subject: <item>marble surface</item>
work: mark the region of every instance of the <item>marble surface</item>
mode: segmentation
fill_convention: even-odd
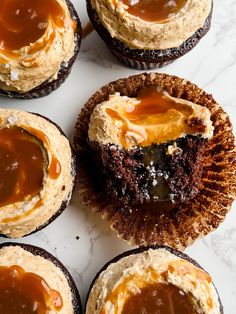
[[[94,215],[78,206],[78,198],[75,191],[71,204],[59,218],[44,230],[36,234],[15,242],[24,242],[40,246],[46,249],[57,257],[67,266],[76,282],[84,302],[92,278],[104,263],[116,255],[130,248],[127,244],[117,238],[115,233],[111,231],[107,222],[101,221],[100,217]],[[211,30],[194,50],[174,63],[162,69],[161,72],[177,75],[188,79],[197,84],[215,97],[230,116],[233,123],[236,128],[236,90],[235,86],[236,64],[236,0],[214,0],[214,12]],[[104,84],[112,80],[138,73],[138,71],[129,69],[118,63],[108,51],[95,32],[93,33],[83,41],[79,57],[76,62],[71,75],[64,85],[58,90],[46,98],[36,100],[22,101],[0,98],[0,106],[6,108],[17,108],[40,113],[52,119],[62,127],[70,138],[72,134],[77,115],[85,102],[91,94]],[[189,255],[197,260],[212,276],[221,296],[226,314],[236,314],[236,207],[235,205],[217,231],[198,241],[191,247],[186,250]],[[79,13],[83,25],[88,21],[84,0],[73,0],[75,6]],[[0,239],[0,243],[6,241]]]

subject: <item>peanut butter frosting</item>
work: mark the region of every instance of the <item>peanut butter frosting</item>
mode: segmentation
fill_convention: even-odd
[[[220,306],[217,293],[215,289],[210,276],[202,270],[188,261],[173,254],[164,248],[160,249],[150,249],[141,253],[134,254],[121,258],[116,262],[109,265],[98,277],[93,285],[89,295],[86,310],[86,314],[124,314],[127,302],[131,296],[139,295],[143,289],[151,286],[160,284],[177,288],[180,290],[180,295],[191,295],[192,301],[192,307],[196,310],[192,313],[216,314],[220,314]]]
[[[166,49],[179,47],[182,43],[192,36],[197,30],[203,26],[205,21],[209,15],[212,7],[212,0],[204,0],[200,1],[196,0],[178,1],[165,1],[165,5],[168,5],[174,8],[164,20],[158,15],[156,22],[153,16],[147,20],[142,14],[136,14],[134,7],[141,1],[97,0],[90,0],[93,7],[96,11],[102,24],[108,31],[112,37],[118,39],[130,48],[134,48],[148,50]],[[164,6],[163,1],[159,1],[162,8]],[[174,9],[177,5],[178,10]],[[129,1],[130,5],[126,5]]]
[[[18,238],[30,233],[48,222],[60,209],[63,202],[67,203],[72,190],[74,179],[74,174],[72,166],[72,155],[69,142],[56,126],[45,119],[39,116],[25,112],[12,109],[6,110],[0,108],[0,144],[3,148],[1,163],[1,171],[6,170],[6,173],[10,173],[13,182],[10,182],[10,177],[6,177],[6,182],[2,177],[0,190],[2,198],[0,204],[0,233],[12,238]],[[6,142],[6,133],[14,132],[13,137],[20,136],[22,139],[21,145],[26,144],[26,134],[32,137],[32,143],[37,145],[37,151],[31,149],[32,157],[27,166],[27,160],[22,160],[22,153],[18,150],[14,156],[13,151],[15,143],[10,142]],[[5,150],[9,145],[9,158],[14,158],[4,165],[4,160]],[[36,166],[35,162],[43,163],[43,168],[36,171]],[[14,182],[14,174],[15,168],[17,168],[17,182]],[[36,176],[29,182],[30,175]],[[41,148],[41,153],[36,153]],[[30,162],[35,164],[30,166]],[[6,168],[9,164],[10,169]],[[21,134],[18,130],[22,130]]]
[[[118,94],[110,95],[109,100],[102,103],[96,106],[92,114],[90,119],[88,135],[90,141],[95,141],[102,145],[111,144],[115,144],[121,148],[130,149],[139,146],[149,146],[152,144],[160,144],[183,137],[187,135],[195,135],[210,139],[213,135],[213,128],[210,111],[204,107],[182,99],[172,97],[166,92],[161,90],[157,87],[153,86],[140,92],[138,98],[131,98]]]
[[[75,23],[71,17],[65,0],[50,0],[47,4],[42,6],[42,2],[35,0],[34,4],[19,0],[15,0],[10,3],[5,0],[2,0],[0,5],[3,16],[1,18],[1,29],[0,33],[2,39],[0,45],[0,89],[8,91],[15,91],[19,93],[25,93],[33,89],[49,79],[53,80],[57,78],[57,74],[63,64],[66,66],[68,62],[74,54],[75,44]]]

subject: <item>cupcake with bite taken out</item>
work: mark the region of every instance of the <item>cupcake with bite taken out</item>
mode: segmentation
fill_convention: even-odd
[[[141,245],[167,245],[180,249],[184,248],[216,228],[225,217],[236,195],[235,164],[235,145],[230,120],[213,98],[195,85],[177,77],[164,74],[146,73],[115,81],[103,87],[88,100],[81,112],[77,122],[74,142],[76,146],[79,163],[79,190],[84,204],[95,212],[99,212],[103,219],[109,220],[112,228],[117,231],[118,235],[132,244]]]

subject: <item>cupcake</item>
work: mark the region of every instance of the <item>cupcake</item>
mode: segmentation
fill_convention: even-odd
[[[195,47],[200,40],[208,31],[211,25],[212,9],[212,0],[206,0],[202,1],[194,0],[176,0],[172,1],[160,0],[150,0],[152,1],[140,0],[135,1],[129,0],[87,0],[87,8],[90,19],[95,29],[111,51],[121,62],[130,67],[138,69],[150,69],[167,65],[188,52]]]
[[[18,238],[29,234],[43,228],[56,218],[66,207],[70,199],[74,183],[75,171],[75,160],[72,154],[70,144],[61,129],[49,120],[39,115],[11,109],[8,110],[0,109],[0,171],[1,175],[0,182],[0,234],[12,238]]]
[[[23,244],[7,243],[0,245],[0,305],[1,313],[8,314],[16,313],[25,314],[34,313],[82,314],[82,308],[79,294],[75,284],[71,276],[65,267],[53,256],[43,249],[34,246]]]
[[[216,228],[224,219],[235,197],[236,192],[235,165],[235,147],[231,124],[228,116],[213,98],[195,85],[185,80],[165,74],[145,73],[116,81],[103,87],[89,99],[82,110],[77,122],[74,141],[79,161],[79,190],[83,203],[95,212],[99,212],[103,219],[109,220],[112,228],[117,231],[119,237],[134,245],[167,245],[181,250]]]
[[[184,314],[222,314],[223,310],[222,305],[211,278],[196,262],[186,255],[170,248],[166,247],[151,247],[129,251],[115,258],[104,266],[98,273],[91,286],[87,301],[86,310],[85,314],[97,314],[101,313],[106,314],[142,314],[144,313],[175,314],[179,313]]]
[[[46,96],[59,87],[65,80],[69,74],[79,51],[81,36],[81,27],[79,18],[72,4],[69,0],[47,0],[46,4],[39,0],[32,1],[30,0],[2,0],[0,6],[0,35],[1,39],[0,52],[0,95],[25,99],[41,97]]]

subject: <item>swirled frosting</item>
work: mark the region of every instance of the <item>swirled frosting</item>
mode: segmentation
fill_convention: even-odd
[[[172,9],[170,14],[164,20],[157,17],[157,21],[152,15],[152,19],[147,20],[144,13],[137,15],[137,11],[134,8],[138,6],[137,2],[145,2],[145,1],[129,0],[91,0],[92,6],[96,11],[103,26],[107,29],[111,36],[119,40],[131,48],[146,49],[146,50],[159,49],[165,49],[178,47],[195,33],[198,29],[202,27],[211,10],[212,4],[212,0],[189,0],[179,6],[178,10]],[[155,5],[156,7],[159,2],[162,7],[166,3],[170,5],[182,1],[164,1],[158,0]],[[146,1],[148,5],[150,1]],[[126,5],[129,1],[130,5]]]

